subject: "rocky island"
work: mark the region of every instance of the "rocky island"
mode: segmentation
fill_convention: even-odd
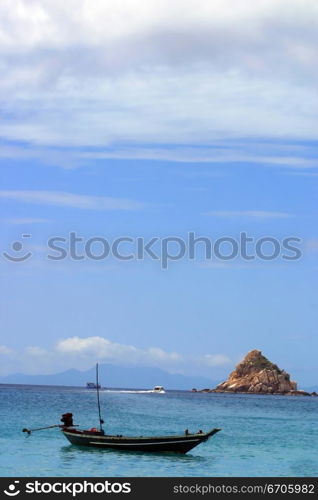
[[[203,391],[208,392],[215,392],[222,393],[226,392],[233,393],[268,394],[296,395],[318,395],[315,393],[310,393],[297,389],[297,382],[290,380],[289,374],[270,361],[263,355],[261,351],[254,349],[248,353],[242,361],[237,365],[235,370],[231,373],[226,381],[220,384],[214,389]]]

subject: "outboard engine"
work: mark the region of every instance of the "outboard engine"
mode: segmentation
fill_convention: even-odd
[[[63,426],[66,427],[72,427],[73,425],[73,414],[71,413],[66,413],[62,415],[61,422],[63,422]]]

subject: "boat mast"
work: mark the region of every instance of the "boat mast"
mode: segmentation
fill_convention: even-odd
[[[99,394],[99,376],[98,363],[96,363],[96,382],[97,400],[99,417],[100,431],[103,432],[103,427],[104,421],[101,417],[100,399]]]

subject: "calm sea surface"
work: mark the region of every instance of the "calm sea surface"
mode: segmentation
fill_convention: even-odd
[[[106,433],[134,435],[148,435],[182,433],[186,427],[193,431],[222,427],[222,431],[186,455],[133,453],[81,448],[70,445],[58,429],[37,432],[28,437],[21,431],[23,427],[34,427],[59,423],[60,413],[73,412],[77,424],[89,428],[97,425],[96,392],[78,388],[33,386],[0,386],[0,476],[318,476],[318,429],[317,422],[318,398],[272,396],[204,394],[171,391],[163,395],[119,392],[100,392]]]

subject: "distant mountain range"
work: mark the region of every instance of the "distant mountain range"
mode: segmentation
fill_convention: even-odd
[[[221,381],[213,381],[208,378],[197,376],[189,376],[178,374],[171,374],[158,368],[142,367],[122,367],[109,364],[103,364],[99,366],[99,376],[100,382],[103,387],[121,388],[151,388],[157,385],[161,385],[168,389],[175,389],[188,390],[194,388],[213,388]],[[75,369],[71,369],[58,374],[44,375],[27,375],[19,373],[0,377],[0,383],[5,384],[55,385],[72,386],[85,386],[87,382],[95,382],[95,367],[85,371],[80,371]]]

